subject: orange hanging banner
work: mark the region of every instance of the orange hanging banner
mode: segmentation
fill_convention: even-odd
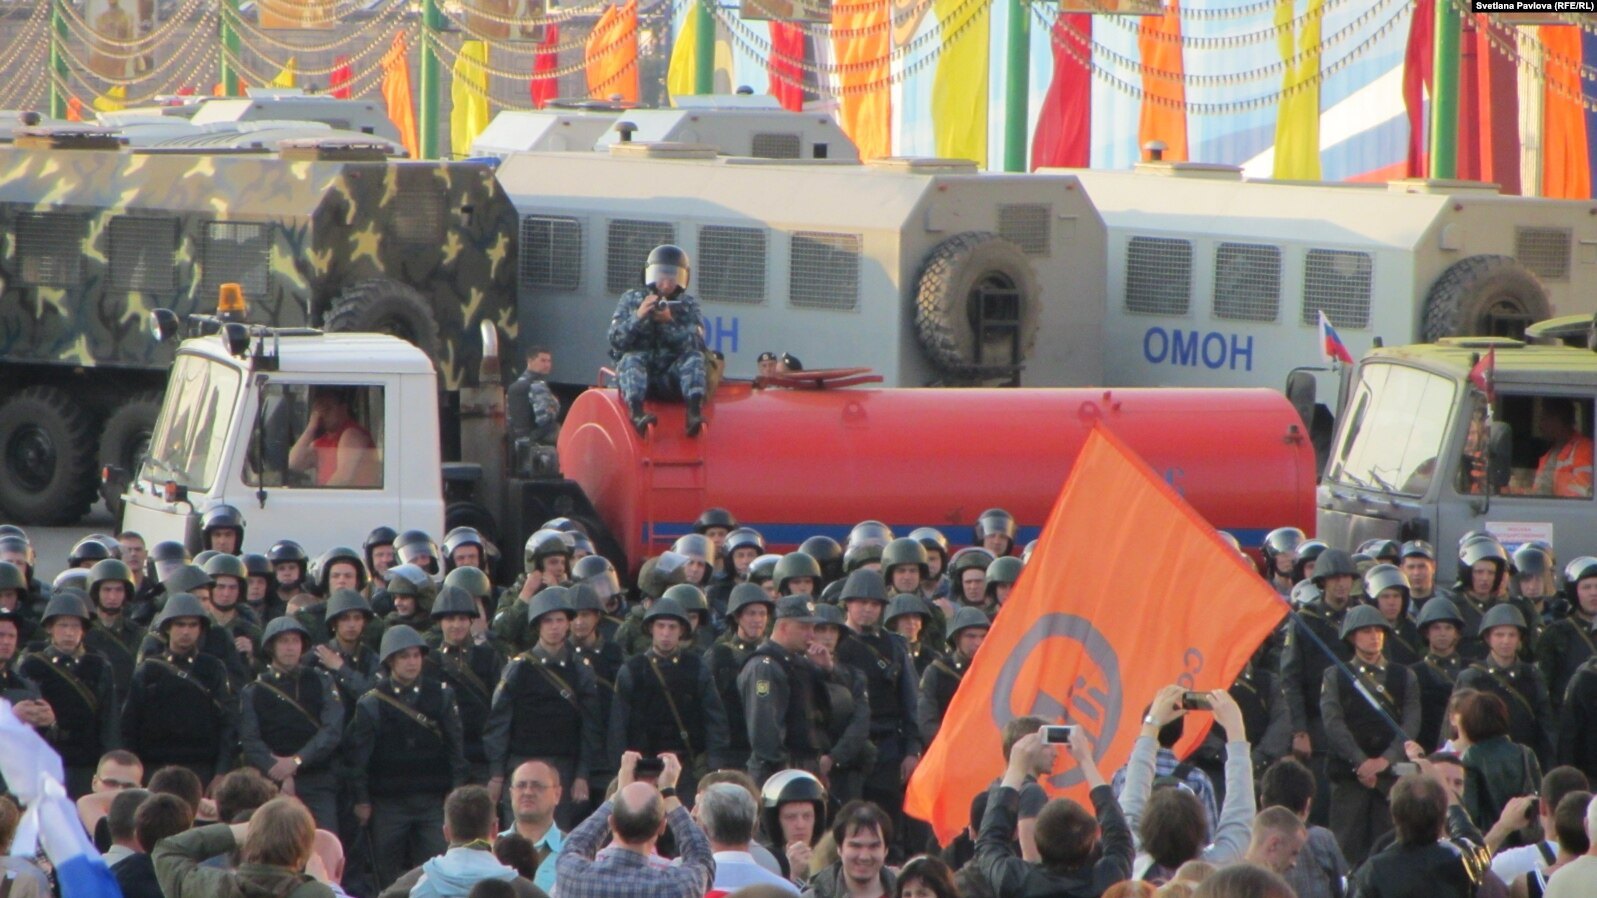
[[[832,5],[832,42],[839,74],[840,102],[839,123],[855,144],[862,160],[891,155],[891,103],[890,99],[892,36],[890,13],[891,0],[839,0]]]
[[[607,8],[589,35],[585,47],[586,74],[590,98],[601,99],[616,97],[626,103],[636,104],[639,98],[638,47],[638,0],[629,0],[625,5]]]
[[[1142,81],[1143,97],[1141,103],[1138,137],[1140,147],[1151,141],[1162,141],[1166,146],[1163,158],[1167,161],[1188,161],[1188,140],[1179,1],[1171,0],[1162,16],[1144,16],[1139,22],[1138,45],[1143,68]]]
[[[938,734],[909,781],[905,811],[930,823],[945,844],[968,823],[971,800],[1002,774],[1001,729],[1011,718],[1028,715],[1084,727],[1092,738],[1098,765],[1106,774],[1126,764],[1145,708],[1160,687],[1177,682],[1194,691],[1227,688],[1287,611],[1282,599],[1173,488],[1106,428],[1099,426],[1088,438],[1029,561],[953,699]],[[1050,794],[1088,803],[1088,788],[1067,753],[1061,752],[1055,774],[1044,783]],[[1211,719],[1201,713],[1194,716],[1175,752],[1183,757],[1203,739]],[[1206,597],[1225,596],[1223,614]],[[1123,571],[1136,564],[1139,577],[1127,579]]]
[[[1586,199],[1591,197],[1591,176],[1583,102],[1581,29],[1572,25],[1543,25],[1537,29],[1545,54],[1545,76],[1543,84],[1543,174],[1542,195],[1549,198]]]
[[[389,117],[401,135],[401,141],[411,158],[419,158],[419,142],[417,134],[417,124],[413,105],[407,45],[403,34],[396,34],[393,44],[385,54],[381,63],[383,71],[381,89]]]

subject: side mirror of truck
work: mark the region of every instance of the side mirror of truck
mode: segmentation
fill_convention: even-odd
[[[1488,438],[1488,455],[1489,463],[1487,475],[1494,491],[1500,491],[1509,484],[1511,474],[1513,434],[1511,424],[1494,421],[1490,427]]]
[[[1284,394],[1298,413],[1306,431],[1312,427],[1317,396],[1317,380],[1311,371],[1304,369],[1295,369],[1289,373]]]
[[[159,342],[165,342],[178,337],[181,324],[177,316],[171,309],[159,308],[152,311],[150,321],[151,332]]]

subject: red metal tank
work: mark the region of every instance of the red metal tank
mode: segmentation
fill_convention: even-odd
[[[707,424],[698,440],[683,435],[682,405],[652,404],[660,420],[648,442],[638,438],[615,389],[590,389],[573,403],[557,445],[564,475],[580,484],[634,567],[685,533],[704,508],[721,505],[761,532],[774,550],[788,548],[817,533],[842,540],[856,522],[869,518],[883,520],[901,535],[918,526],[938,526],[956,546],[970,542],[973,521],[986,507],[1005,507],[1022,524],[1018,544],[1036,538],[1092,425],[1101,419],[1217,527],[1232,531],[1245,546],[1257,546],[1272,527],[1294,526],[1313,531],[1316,457],[1293,408],[1280,393],[1264,389],[758,389],[740,382],[723,385],[705,411]]]

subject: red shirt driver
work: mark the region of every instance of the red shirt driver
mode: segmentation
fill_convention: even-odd
[[[379,454],[370,432],[355,420],[351,408],[351,398],[346,388],[316,387],[311,389],[311,411],[307,425],[290,452],[289,465],[297,470],[314,471],[316,486],[366,488],[381,486]]]

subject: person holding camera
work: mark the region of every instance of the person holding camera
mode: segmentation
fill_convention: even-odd
[[[651,251],[644,270],[644,285],[622,295],[608,330],[612,358],[617,359],[617,385],[639,436],[646,437],[648,427],[658,419],[644,410],[645,398],[686,401],[686,434],[697,437],[703,423],[702,410],[707,389],[703,319],[697,299],[686,292],[690,276],[690,259],[682,248],[665,243]]]

